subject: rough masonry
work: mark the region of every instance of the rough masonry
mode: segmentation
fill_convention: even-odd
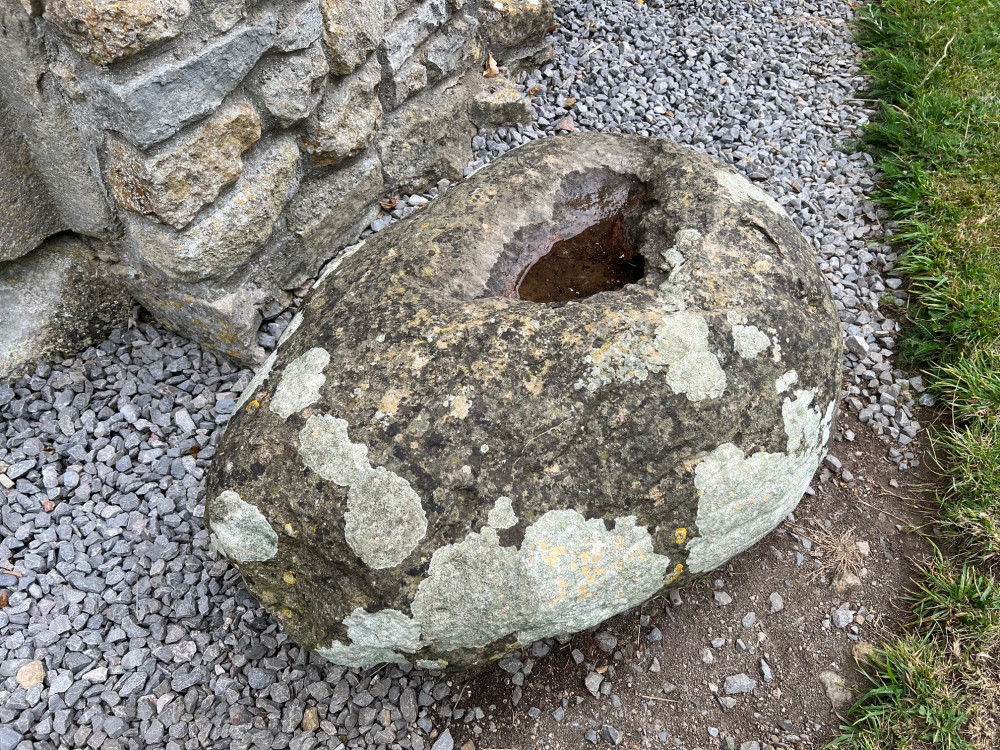
[[[511,80],[551,55],[542,38],[552,22],[551,0],[121,0],[0,0],[0,198],[10,209],[0,219],[0,275],[19,276],[15,266],[54,235],[69,231],[88,246],[108,284],[124,285],[141,304],[171,328],[246,364],[263,358],[255,338],[262,318],[286,307],[294,291],[374,219],[385,196],[427,189],[442,178],[457,179],[470,158],[476,126],[501,124],[506,117],[531,111]],[[0,353],[1,375],[47,352],[41,327],[15,350]],[[502,66],[499,77],[484,77],[489,54]],[[79,344],[96,324],[84,311]],[[9,289],[13,307],[0,316],[17,316],[17,289]]]

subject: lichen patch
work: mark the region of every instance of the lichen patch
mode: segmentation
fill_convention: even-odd
[[[725,169],[719,169],[714,172],[715,178],[721,188],[723,188],[725,197],[732,202],[737,204],[746,201],[750,201],[764,203],[768,208],[782,216],[787,216],[786,212],[778,202],[763,190],[755,185],[745,178],[735,173]]]
[[[798,373],[794,370],[789,370],[780,376],[775,383],[776,390],[780,394],[785,392],[798,381]]]
[[[239,562],[261,562],[269,560],[277,554],[278,536],[258,508],[240,498],[236,491],[224,490],[209,507],[209,516],[212,532],[212,541],[222,553]]]
[[[371,471],[367,446],[362,443],[354,443],[350,441],[347,430],[348,424],[345,420],[327,415],[314,415],[309,417],[299,434],[300,445],[299,452],[305,464],[323,478],[342,487],[348,487],[358,482]]]
[[[686,395],[691,402],[718,398],[725,390],[726,376],[716,355],[709,350],[708,326],[703,316],[691,311],[683,311],[665,315],[651,338],[638,322],[623,334],[590,352],[585,361],[591,365],[585,378],[576,383],[576,387],[593,391],[602,386],[613,382],[644,381],[651,374],[666,370],[666,381],[674,393]]]
[[[787,442],[787,453],[758,452],[748,457],[740,448],[731,443],[722,444],[703,458],[695,468],[694,483],[700,494],[697,516],[699,535],[689,543],[688,568],[693,574],[712,570],[759,541],[796,507],[818,466],[828,441],[835,403],[831,402],[825,413],[811,406],[814,391],[796,390],[794,399],[786,397],[781,407]]]
[[[645,601],[660,589],[670,560],[654,553],[650,535],[645,527],[637,526],[635,516],[617,518],[614,528],[609,530],[602,519],[586,519],[575,510],[548,511],[527,529],[520,553],[523,566],[537,594],[537,609],[517,634],[520,642],[527,643],[561,633],[573,633],[596,625],[610,617]]]
[[[426,533],[427,521],[421,499],[407,480],[382,467],[371,467],[366,444],[352,442],[347,433],[347,421],[328,415],[312,415],[299,433],[299,452],[305,464],[323,478],[340,486],[349,488],[345,518],[345,538],[356,555],[371,568],[380,569],[395,567],[409,555]]]
[[[408,660],[398,652],[414,653],[421,647],[419,623],[398,610],[388,609],[370,613],[361,608],[357,608],[343,620],[351,643],[346,645],[335,639],[330,646],[317,649],[319,653],[334,662],[348,666],[359,667],[382,662],[404,663]]]
[[[757,327],[750,325],[741,325],[737,324],[732,327],[732,336],[736,352],[744,359],[752,360],[772,345],[768,336]]]
[[[488,525],[495,529],[500,530],[506,529],[513,526],[517,523],[518,519],[512,507],[512,499],[505,496],[501,496],[497,498],[493,507],[488,514],[487,521]]]
[[[500,546],[496,531],[485,526],[480,533],[470,533],[460,542],[439,548],[432,556],[427,577],[420,584],[411,606],[412,613],[422,624],[424,639],[441,650],[482,647],[513,632],[529,620],[537,607],[537,597],[533,581],[527,574],[517,549]]]
[[[352,550],[372,569],[394,568],[409,555],[426,533],[427,521],[419,495],[414,491],[408,481],[379,466],[350,488],[347,500],[348,511],[345,515],[345,538]]]
[[[327,378],[322,372],[329,363],[331,355],[324,348],[314,347],[295,359],[286,367],[278,386],[273,394],[270,405],[270,410],[285,419],[316,402],[320,397],[320,391]]]

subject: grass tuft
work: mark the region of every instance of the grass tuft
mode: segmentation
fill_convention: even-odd
[[[833,747],[871,750],[922,748],[997,750],[1000,746],[1000,559],[1000,211],[1000,0],[879,0],[862,8],[856,31],[873,97],[878,99],[877,117],[866,130],[864,142],[883,175],[879,199],[898,227],[892,239],[902,252],[896,270],[907,279],[909,325],[900,349],[908,364],[923,371],[934,394],[946,410],[943,427],[931,433],[937,459],[945,467],[944,486],[939,495],[942,523],[949,537],[947,546],[961,556],[962,564],[940,557],[928,567],[912,596],[913,618],[903,638],[882,647],[864,669],[872,688],[857,704]]]

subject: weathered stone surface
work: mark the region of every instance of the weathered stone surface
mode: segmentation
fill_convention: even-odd
[[[386,24],[385,11],[385,0],[321,0],[321,5],[324,27],[324,38],[328,53],[331,71],[338,75],[347,75],[364,63],[367,57],[379,44],[385,31]]]
[[[215,29],[221,32],[229,31],[246,15],[246,0],[201,0]]]
[[[485,48],[477,33],[478,26],[475,20],[459,16],[453,19],[433,34],[409,59],[396,69],[391,68],[387,49],[383,58],[384,70],[392,74],[384,76],[382,97],[394,107],[398,106],[428,85],[467,70],[480,70],[485,59]]]
[[[238,102],[220,111],[189,136],[170,143],[167,149],[148,157],[127,144],[113,139],[109,143],[108,181],[119,203],[130,210],[154,216],[177,229],[185,227],[201,208],[215,200],[223,188],[236,180],[242,168],[241,154],[259,139],[261,134],[260,119],[253,107],[245,102]]]
[[[492,47],[507,48],[514,48],[527,42],[541,40],[548,29],[554,23],[554,13],[551,0],[492,0],[481,4],[480,11],[486,29],[487,37]]]
[[[277,545],[238,565],[249,587],[301,643],[342,664],[408,661],[457,669],[492,658],[521,643],[587,628],[697,574],[710,570],[760,540],[798,503],[826,449],[840,385],[841,336],[837,314],[810,247],[776,201],[718,161],[662,140],[576,134],[532,143],[499,159],[410,219],[371,237],[323,273],[285,340],[244,393],[208,476],[206,518],[210,530],[230,516],[234,496],[258,511],[277,536]],[[644,267],[634,282],[569,301],[533,302],[517,297],[523,269],[540,266],[555,242],[587,234],[616,221],[618,242],[631,242]],[[262,528],[224,544],[259,548]]]
[[[283,136],[254,150],[247,158],[243,172],[235,184],[216,201],[208,212],[194,220],[182,232],[176,232],[155,221],[133,214],[126,217],[127,230],[135,253],[170,278],[189,281],[226,278],[254,256],[271,234],[274,223],[297,184],[299,150],[292,136]]]
[[[428,69],[431,83],[461,72],[467,68],[481,70],[486,54],[484,46],[477,33],[479,29],[478,23],[474,20],[458,16],[428,40],[423,46],[418,55]]]
[[[229,32],[214,39],[194,54],[152,69],[121,83],[104,77],[88,79],[87,84],[96,108],[104,115],[106,128],[119,132],[129,141],[141,148],[146,148],[175,134],[183,127],[216,110],[224,99],[243,79],[273,42],[276,35],[276,21],[272,14],[266,13],[238,25]]]
[[[108,274],[106,267],[96,261],[89,247],[81,239],[63,233],[49,239],[32,252],[14,261],[0,264],[0,367],[0,378],[19,373],[40,360],[79,351],[103,339],[111,328],[125,318],[131,310],[131,298],[119,282]]]
[[[470,116],[473,122],[481,127],[490,126],[510,125],[518,123],[526,123],[531,121],[531,105],[526,95],[518,90],[511,82],[503,78],[491,79],[486,88],[475,96],[470,106]]]
[[[313,260],[319,259],[333,247],[343,245],[343,235],[361,220],[365,227],[373,218],[366,212],[366,208],[374,205],[383,194],[384,188],[380,162],[375,154],[370,150],[345,169],[334,172],[313,174],[302,183],[295,197],[290,203],[285,214],[288,229],[303,242],[305,252]]]
[[[105,65],[122,60],[157,42],[177,36],[183,28],[190,14],[189,0],[118,0],[111,2],[104,0],[47,0],[44,17],[57,25],[75,49],[96,65]]]
[[[314,276],[338,250],[352,243],[377,214],[377,200],[392,192],[424,189],[444,177],[458,179],[472,154],[468,105],[480,87],[487,48],[479,5],[457,0],[301,0],[280,3],[243,0],[3,0],[0,5],[0,91],[7,106],[0,108],[0,127],[7,131],[0,146],[0,194],[11,209],[0,222],[0,262],[29,252],[47,237],[67,230],[94,240],[92,247],[168,326],[244,361],[256,358],[249,306],[269,303]],[[297,160],[268,157],[276,139],[288,135],[315,158]],[[250,186],[243,173],[271,159],[259,186]],[[307,180],[300,200],[283,210],[301,178]],[[217,335],[204,320],[222,321],[229,313],[228,329]],[[258,117],[234,109],[253,106]]]
[[[69,230],[92,237],[106,238],[113,234],[114,220],[105,197],[105,190],[98,180],[99,170],[94,149],[83,142],[80,130],[64,105],[66,84],[72,80],[58,60],[50,61],[34,22],[20,9],[8,10],[0,5],[0,88],[8,104],[0,126],[22,134],[30,152],[30,162],[48,187],[47,191],[56,208],[56,216]]]
[[[425,89],[395,111],[386,120],[376,145],[388,179],[405,191],[416,192],[433,184],[443,176],[454,180],[460,178],[472,155],[471,141],[477,130],[469,119],[467,111],[469,92],[464,83],[448,80],[435,87]]]
[[[47,184],[33,162],[29,147],[25,139],[12,125],[12,119],[4,98],[0,94],[0,204],[3,208],[0,212],[0,263],[22,256],[34,249],[48,237],[67,228],[49,194]]]
[[[405,62],[413,56],[418,46],[424,42],[446,19],[445,0],[425,0],[409,10],[397,23],[387,30],[382,46],[384,63],[389,71],[394,73],[400,69]]]
[[[262,63],[257,79],[257,86],[266,109],[276,120],[279,127],[287,127],[308,117],[315,109],[323,93],[323,84],[329,69],[325,54],[318,43],[302,52],[281,56],[270,57]]]
[[[320,6],[311,2],[288,6],[279,20],[278,35],[274,44],[275,49],[287,52],[305,49],[321,38],[323,31],[323,18]]]
[[[361,152],[373,139],[382,122],[382,107],[378,95],[380,79],[380,69],[377,61],[373,59],[348,78],[328,88],[320,105],[317,118],[310,126],[310,136],[303,142],[316,163],[325,166],[335,165]]]
[[[128,266],[119,265],[116,270],[137,301],[160,321],[173,330],[198,341],[240,362],[258,364],[264,360],[264,352],[257,343],[257,333],[262,320],[259,309],[268,300],[269,294],[250,284],[242,285],[234,291],[209,292],[199,293],[186,284],[168,281]]]

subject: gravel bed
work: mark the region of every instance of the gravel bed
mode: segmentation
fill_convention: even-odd
[[[0,750],[76,747],[105,748],[403,748],[447,750],[454,745],[450,728],[466,724],[471,735],[489,734],[496,707],[465,704],[457,679],[395,665],[362,673],[332,665],[295,646],[241,585],[237,572],[211,548],[202,524],[203,473],[248,375],[155,324],[132,322],[77,358],[39,366],[33,375],[0,384],[0,586],[7,603],[0,608]],[[861,84],[848,31],[848,3],[715,0],[582,3],[557,2],[556,59],[525,82],[534,89],[535,124],[479,134],[470,174],[492,158],[528,140],[575,128],[666,136],[732,162],[782,203],[811,242],[836,298],[847,346],[847,405],[888,442],[889,455],[903,469],[916,463],[907,446],[919,428],[912,414],[914,396],[930,404],[919,378],[909,379],[892,365],[901,281],[890,274],[895,256],[884,242],[879,213],[868,200],[874,177],[869,157],[844,149],[870,113],[855,92]],[[392,213],[375,221],[373,231],[415,210],[449,186],[444,182],[425,196],[404,196]],[[555,644],[546,641],[498,670],[523,674]],[[262,327],[261,345],[272,346],[292,314],[288,310]],[[619,732],[611,727],[579,732],[587,742],[614,743]]]

